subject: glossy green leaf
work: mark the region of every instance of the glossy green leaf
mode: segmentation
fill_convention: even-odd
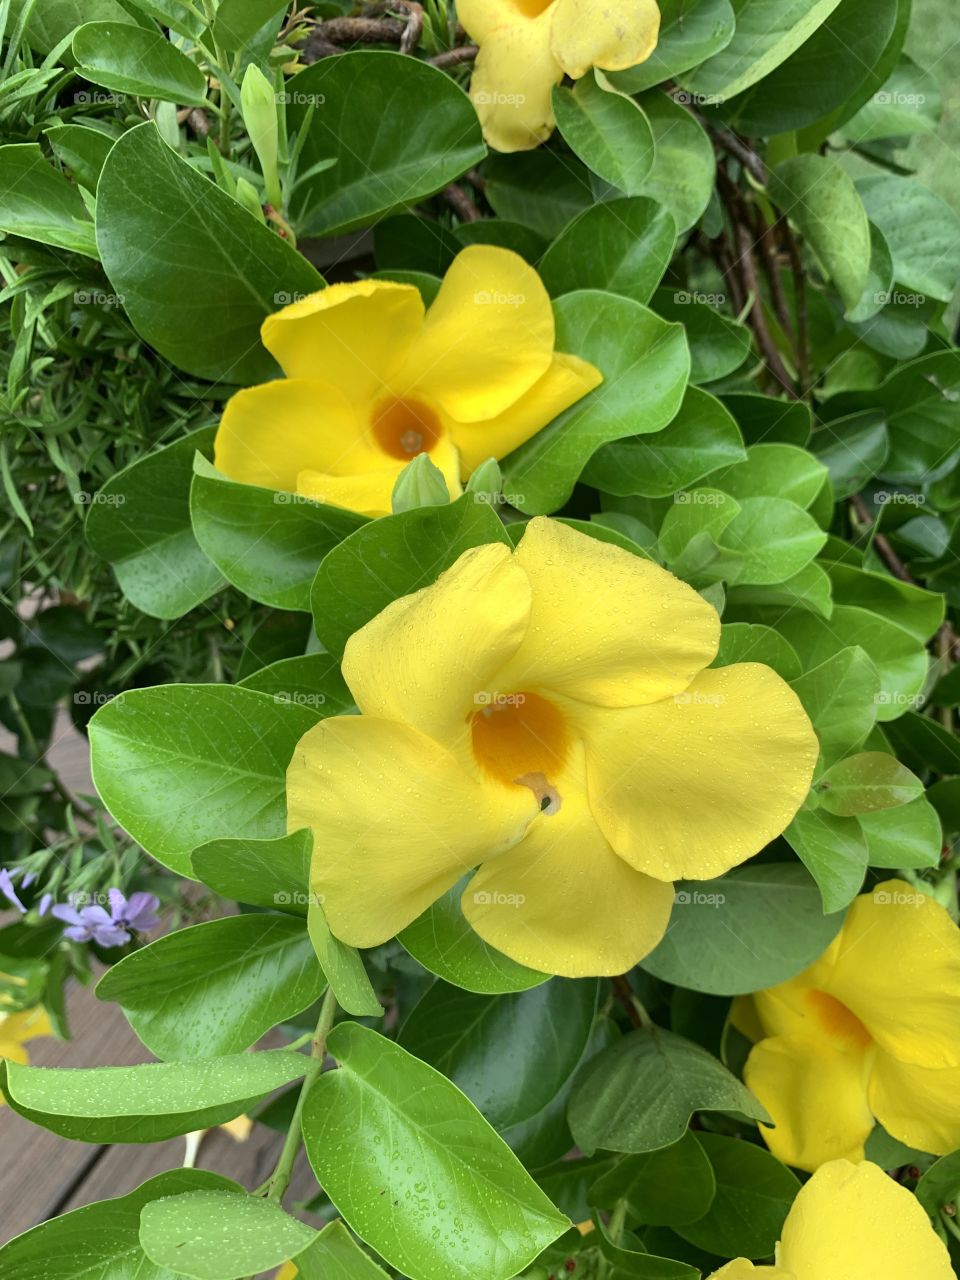
[[[642,194],[644,182],[652,170],[655,157],[655,144],[652,130],[641,107],[628,95],[617,90],[598,69],[576,81],[571,89],[558,86],[553,89],[552,101],[559,131],[569,146],[588,168],[616,189],[629,196]]]
[[[43,0],[42,4],[36,3],[30,6],[30,11],[25,30],[25,38],[30,47],[44,54],[50,53],[84,23],[95,20],[135,23],[136,19],[116,0]],[[23,10],[29,6],[29,0],[12,0],[10,11],[12,18],[19,18]]]
[[[803,446],[809,439],[813,424],[812,414],[808,405],[799,401],[789,401],[753,393],[739,392],[722,395],[723,402],[736,419],[748,444],[772,443],[779,442]]]
[[[94,22],[81,26],[73,36],[72,51],[80,72],[87,80],[118,93],[201,107],[206,105],[206,79],[197,65],[168,39],[157,31],[121,22]]]
[[[860,492],[870,477],[881,472],[889,452],[887,429],[882,414],[876,411],[867,411],[831,423],[829,431],[817,432],[810,443],[811,449],[828,470],[837,500]]]
[[[856,819],[836,816],[822,809],[802,808],[784,833],[784,837],[798,855],[818,884],[825,913],[841,912],[853,899],[861,889],[867,869],[869,852],[865,836]]]
[[[180,874],[190,875],[189,855],[197,846],[230,833],[257,840],[281,836],[285,827],[285,772],[297,742],[317,721],[317,715],[307,708],[246,689],[214,685],[175,685],[124,692],[99,709],[90,724],[93,777],[102,799],[117,821],[155,858]]]
[[[740,560],[737,570],[730,575],[732,584],[756,585],[778,584],[790,579],[812,561],[826,541],[826,536],[809,513],[785,498],[769,497],[747,497],[740,504],[740,509],[724,527],[718,538],[722,546],[736,553]]]
[[[150,1063],[128,1067],[70,1068],[39,1068],[8,1061],[0,1084],[10,1106],[27,1119],[62,1136],[92,1143],[149,1143],[222,1123],[248,1111],[255,1101],[303,1076],[309,1061],[305,1055],[275,1050],[192,1062]]]
[[[515,495],[515,505],[528,514],[544,514],[558,509],[568,498],[586,462],[601,445],[630,435],[647,434],[662,429],[674,418],[681,405],[689,373],[689,351],[682,327],[664,322],[650,310],[627,298],[591,290],[567,294],[555,303],[558,348],[593,362],[603,373],[606,381],[506,458],[502,464],[505,490]]]
[[[229,51],[241,50],[252,42],[266,23],[285,10],[285,4],[276,0],[219,0],[212,29],[213,37],[220,46]]]
[[[324,717],[353,712],[355,708],[354,699],[342,676],[338,659],[326,653],[312,653],[297,657],[282,659],[254,672],[238,682],[243,687],[270,694],[277,700],[291,702],[317,709]]]
[[[716,1182],[709,1159],[693,1133],[688,1130],[678,1142],[658,1150],[624,1157],[595,1181],[588,1191],[589,1202],[600,1207],[613,1208],[619,1199],[624,1199],[631,1215],[645,1225],[671,1225],[697,1221],[709,1210],[716,1191]]]
[[[736,17],[730,0],[659,0],[661,26],[657,45],[652,55],[644,62],[632,68],[611,75],[612,82],[627,93],[636,93],[675,78],[704,62],[729,44],[736,27]]]
[[[691,381],[696,384],[707,383],[723,379],[741,367],[750,355],[751,339],[749,329],[717,309],[726,300],[720,295],[704,295],[684,290],[662,288],[657,290],[652,303],[654,310],[665,318],[684,325],[691,351]]]
[[[303,917],[307,916],[309,901],[309,876],[313,837],[304,829],[274,839],[218,839],[201,845],[193,851],[190,859],[194,875],[222,896],[240,902]]]
[[[893,809],[885,809],[858,815],[858,821],[867,844],[869,866],[896,869],[921,869],[939,867],[944,845],[944,830],[937,810],[927,797],[921,797]]]
[[[350,635],[364,625],[392,601],[430,584],[468,548],[491,542],[509,542],[491,505],[469,492],[447,506],[415,509],[365,524],[327,554],[317,572],[310,595],[317,635],[330,653],[341,654]]]
[[[713,148],[706,133],[688,109],[664,93],[653,91],[640,96],[639,102],[652,129],[656,151],[654,165],[639,194],[649,196],[671,211],[680,232],[686,231],[698,221],[706,209],[712,194],[716,167]]]
[[[98,255],[94,229],[79,191],[64,175],[50,165],[35,142],[0,146],[0,230],[96,259]]]
[[[819,800],[820,808],[840,817],[850,817],[904,805],[922,796],[924,791],[923,784],[893,756],[882,752],[869,751],[859,753],[833,765],[818,778],[812,790]]]
[[[386,1280],[386,1274],[356,1243],[342,1221],[337,1220],[328,1224],[316,1237],[307,1250],[297,1256],[296,1265],[301,1280]]]
[[[863,648],[855,645],[843,649],[793,681],[793,688],[814,725],[824,758],[833,761],[863,743],[876,721],[880,688],[880,677],[874,664]]]
[[[478,1272],[489,1280],[505,1280],[521,1271],[569,1226],[473,1105],[444,1077],[378,1034],[350,1022],[334,1028],[327,1043],[340,1068],[320,1076],[308,1096],[303,1114],[304,1141],[315,1174],[347,1223],[386,1260],[415,1280],[471,1280]]]
[[[677,242],[677,230],[673,215],[659,203],[645,196],[626,199],[615,199],[594,205],[575,217],[553,242],[538,264],[538,272],[553,297],[583,289],[598,289],[620,294],[647,305],[668,267]]]
[[[98,185],[97,241],[105,270],[136,330],[163,356],[187,372],[219,382],[259,382],[273,377],[278,367],[258,341],[261,321],[282,305],[281,298],[312,293],[324,284],[314,268],[298,253],[168,147],[150,121],[125,133],[108,156]]]
[[[308,912],[308,930],[311,944],[320,962],[339,1005],[347,1012],[355,1016],[382,1017],[383,1009],[373,989],[359,954],[354,948],[343,943],[333,935],[327,923],[321,902],[311,900]]]
[[[225,578],[198,545],[190,524],[189,498],[195,452],[211,452],[214,428],[204,428],[139,459],[109,479],[92,499],[86,516],[85,535],[94,552],[111,562],[124,595],[138,608],[152,616],[167,619],[178,618],[223,587]]]
[[[945,603],[943,596],[883,573],[872,572],[844,564],[831,564],[828,569],[833,586],[834,596],[839,604],[853,605],[872,610],[894,622],[923,644],[936,633],[944,619]]]
[[[890,247],[897,282],[906,288],[946,302],[952,297],[960,271],[960,214],[936,194],[912,179],[890,174],[865,178],[858,181],[857,188],[871,220],[879,227]]]
[[[633,1153],[657,1150],[680,1141],[693,1114],[699,1111],[727,1111],[770,1122],[765,1110],[747,1089],[713,1055],[692,1042],[660,1028],[633,1031],[585,1065],[576,1079],[568,1116],[575,1143],[588,1155],[598,1148]]]
[[[45,130],[45,135],[48,139],[56,156],[65,167],[70,170],[78,183],[89,191],[95,193],[100,173],[115,139],[112,135],[97,129],[77,124],[59,124]]]
[[[274,1026],[289,1019],[316,1002],[327,986],[303,922],[291,917],[257,913],[214,920],[168,934],[121,960],[104,975],[96,989],[98,999],[119,1004],[140,1040],[159,1058],[167,1060],[214,1058],[246,1049]]]
[[[707,882],[685,882],[678,886],[671,921],[663,941],[642,961],[642,967],[658,978],[689,989],[716,995],[739,995],[779,985],[806,969],[827,947],[842,925],[842,916],[824,917],[818,887],[803,868],[792,862],[752,865],[735,869],[721,879]]]
[[[368,522],[365,517],[348,510],[319,503],[298,495],[230,481],[198,459],[190,494],[190,510],[194,534],[201,548],[229,581],[253,598],[274,607],[309,612],[311,586],[321,559],[347,536]]]
[[[744,460],[711,475],[711,484],[730,494],[741,502],[752,497],[773,496],[787,500],[807,510],[813,503],[828,477],[827,468],[808,452],[796,446],[783,443],[751,444]]]
[[[720,648],[712,666],[719,667],[745,662],[757,662],[772,667],[784,680],[793,681],[801,675],[800,659],[792,647],[774,628],[758,624],[736,622],[723,624],[721,628]]]
[[[153,1264],[197,1280],[239,1280],[276,1266],[310,1246],[317,1231],[289,1215],[275,1201],[252,1195],[239,1195],[213,1190],[196,1190],[153,1200],[144,1206],[140,1222],[140,1245]]]
[[[508,155],[493,154],[484,165],[486,198],[500,218],[520,223],[541,237],[551,240],[560,235],[573,218],[590,208],[595,202],[588,169],[575,158],[541,148],[535,151]]]
[[[924,70],[907,56],[903,56],[881,90],[843,127],[844,136],[853,142],[860,143],[896,138],[901,139],[918,134],[929,134],[935,132],[943,111],[943,100],[938,79],[929,71]]]
[[[478,118],[464,91],[448,75],[426,63],[392,51],[360,50],[321,60],[287,81],[289,129],[303,133],[298,172],[305,176],[321,159],[336,158],[336,164],[299,181],[290,201],[292,219],[301,234],[328,236],[362,226],[435,193],[481,160],[485,154]]]

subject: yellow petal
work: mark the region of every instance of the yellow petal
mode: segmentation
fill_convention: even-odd
[[[534,588],[531,624],[523,644],[502,674],[504,686],[520,690],[534,683],[595,706],[622,707],[650,701],[683,690],[696,673],[712,661],[718,647],[720,626],[717,612],[690,587],[654,563],[543,517],[528,522],[516,556]]]
[[[490,790],[468,776],[448,752],[412,728],[367,716],[330,717],[314,727],[299,741],[287,772],[288,831],[310,827],[315,838],[311,886],[320,895],[332,933],[353,946],[368,947],[381,944],[410,923],[482,859],[516,844],[537,807],[530,791],[524,788]]]
[[[643,62],[654,52],[659,38],[660,12],[655,0],[557,0],[552,16],[551,46],[554,56],[565,72],[573,78],[580,78],[593,66],[606,70],[622,70]]]
[[[369,402],[401,366],[422,328],[424,309],[419,291],[415,286],[379,280],[366,280],[353,283],[333,285],[298,301],[267,317],[261,328],[262,341],[289,378],[316,379],[335,385],[353,403]]]
[[[475,245],[462,250],[449,268],[439,292],[429,310],[421,334],[396,382],[397,394],[418,397],[441,407],[452,418],[460,422],[477,422],[497,417],[519,399],[547,372],[553,358],[555,328],[550,298],[537,272],[516,253],[495,246]]]
[[[533,149],[550,136],[555,125],[551,94],[553,87],[561,81],[564,73],[551,48],[551,13],[547,11],[534,18],[516,21],[499,27],[480,39],[480,50],[474,66],[469,93],[476,109],[486,142],[498,151],[508,153]]]
[[[241,390],[228,401],[215,439],[214,464],[225,476],[236,481],[295,493],[300,472],[313,470],[348,475],[382,469],[388,460],[367,435],[365,420],[335,387],[325,383],[300,379],[280,380]]]
[[[891,880],[854,900],[833,951],[833,966],[826,989],[858,1016],[882,1049],[901,1062],[931,1068],[959,1067],[960,1059],[960,932],[945,910],[930,896],[901,881]]]
[[[472,40],[479,43],[485,40],[496,30],[504,26],[528,20],[524,15],[515,0],[457,0],[457,17]],[[531,0],[535,5],[538,0]]]
[[[870,1162],[854,1164],[839,1159],[824,1166],[802,1187],[784,1224],[780,1262],[800,1280],[955,1280],[945,1245],[939,1240],[917,1198]]]
[[[703,670],[683,693],[651,704],[584,718],[591,803],[600,825],[614,848],[638,870],[665,880],[714,878],[757,852],[784,830],[808,792],[819,748],[813,729],[796,695],[776,673],[758,663]]]
[[[567,977],[614,975],[627,971],[656,946],[666,930],[674,898],[673,887],[634,871],[615,855],[593,819],[581,790],[561,782],[562,803],[557,813],[537,815],[520,845],[502,856],[484,863],[463,894],[462,906],[469,923],[492,946],[530,968]]]
[[[243,1142],[247,1141],[253,1128],[253,1121],[248,1115],[242,1115],[223,1123],[219,1127],[230,1135],[236,1142]]]
[[[379,458],[380,468],[375,470],[361,470],[357,474],[345,475],[310,469],[299,472],[296,483],[296,492],[320,502],[350,509],[373,518],[391,513],[393,490],[400,473],[408,463],[381,454]],[[446,480],[448,493],[452,501],[463,492],[459,477],[460,465],[458,452],[450,439],[444,435],[427,452]]]
[[[748,995],[735,997],[730,1007],[729,1018],[730,1024],[747,1039],[754,1043],[762,1039],[768,1033],[761,1022],[753,996]]]
[[[275,1280],[294,1280],[300,1274],[293,1262],[287,1262],[276,1274]]]
[[[499,670],[520,645],[529,622],[531,593],[527,579],[508,546],[493,543],[466,551],[434,584],[410,596],[397,599],[349,639],[341,669],[360,709],[366,714],[406,723],[445,743],[465,734],[467,718],[486,702],[483,695],[504,692],[497,683]]]
[[[711,1275],[710,1280],[800,1280],[794,1274],[779,1267],[756,1266],[746,1259],[740,1258],[729,1263]]]
[[[812,1037],[782,1036],[763,1040],[751,1050],[744,1072],[744,1080],[772,1117],[776,1127],[761,1125],[761,1132],[772,1153],[785,1164],[812,1171],[827,1161],[841,1157],[863,1159],[863,1146],[875,1123],[867,1098],[867,1079],[869,1068],[869,1049],[844,1053]]]
[[[11,1039],[0,1036],[0,1059],[9,1059],[15,1062],[23,1064],[27,1064],[29,1060],[28,1054],[20,1040]]]
[[[576,356],[557,353],[544,375],[519,399],[495,418],[477,423],[451,423],[451,432],[460,453],[465,477],[489,457],[503,458],[555,419],[559,414],[586,395],[603,381],[603,374],[592,365]]]
[[[0,1038],[9,1041],[24,1043],[39,1037],[56,1035],[47,1010],[41,1004],[31,1008],[0,1017]]]
[[[917,1149],[939,1155],[949,1154],[960,1147],[960,1068],[932,1069],[902,1064],[881,1051],[877,1053],[869,1087],[870,1103],[875,1115],[887,1131],[901,1142]]]

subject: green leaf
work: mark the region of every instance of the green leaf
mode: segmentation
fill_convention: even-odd
[[[232,52],[240,50],[251,44],[267,22],[279,15],[287,8],[285,2],[276,0],[219,0],[212,29],[213,38],[222,48]]]
[[[820,742],[822,756],[829,761],[842,757],[863,743],[876,721],[880,688],[880,678],[874,663],[862,647],[854,644],[841,650],[793,681],[793,687],[813,724]]]
[[[871,477],[881,472],[889,452],[889,443],[886,424],[881,413],[872,410],[832,422],[829,431],[816,432],[810,444],[811,450],[828,469],[835,495],[838,500],[859,492]]]
[[[274,1267],[295,1256],[312,1243],[317,1234],[314,1229],[289,1216],[275,1201],[252,1195],[239,1195],[213,1190],[197,1190],[153,1200],[143,1207],[140,1223],[140,1244],[148,1258],[157,1266],[199,1280],[238,1280]]]
[[[710,295],[666,288],[657,289],[652,305],[657,312],[666,319],[684,324],[691,352],[691,381],[696,384],[712,382],[725,378],[743,365],[750,353],[751,339],[749,329],[716,309],[726,300],[722,295]]]
[[[892,755],[876,751],[867,751],[850,757],[835,764],[819,777],[813,788],[822,809],[841,817],[850,817],[904,805],[922,796],[924,791],[923,784]]]
[[[278,608],[310,612],[310,588],[322,558],[350,534],[367,523],[367,518],[348,510],[319,503],[300,495],[232,482],[198,458],[190,495],[190,510],[194,534],[204,552],[230,582],[252,598]]]
[[[825,543],[827,537],[810,514],[786,498],[766,497],[753,497],[743,499],[739,510],[725,526],[719,536],[721,546],[733,551],[741,559],[737,570],[730,575],[731,584],[755,585],[778,584],[788,580],[801,571],[814,558]]]
[[[719,468],[746,458],[740,431],[733,417],[718,399],[696,387],[689,385],[678,413],[669,425],[654,434],[627,438],[604,445],[591,457],[583,474],[584,481],[605,492],[622,496],[637,494],[652,497],[669,497],[692,486]]]
[[[691,73],[681,77],[683,87],[715,103],[721,103],[743,92],[771,73],[808,39],[838,6],[841,0],[736,0],[736,32],[728,44]]]
[[[92,1143],[147,1143],[218,1125],[248,1111],[256,1101],[303,1076],[310,1061],[304,1055],[278,1050],[255,1053],[244,1053],[206,1061],[149,1063],[130,1067],[72,1068],[67,1069],[30,1067],[7,1060],[0,1084],[10,1106],[27,1119],[64,1137]]]
[[[712,196],[716,165],[713,148],[705,131],[689,111],[664,93],[653,91],[640,96],[639,102],[653,131],[656,154],[654,165],[639,194],[647,195],[666,207],[673,215],[680,233],[689,230],[700,218],[706,209]]]
[[[134,23],[135,19],[115,0],[48,0],[30,5],[28,0],[13,0],[9,12],[14,19],[19,19],[24,9],[29,7],[30,11],[25,30],[25,38],[30,47],[45,55],[51,53],[79,27],[85,22],[93,20],[103,20]]]
[[[712,1055],[695,1043],[660,1028],[633,1031],[607,1050],[590,1060],[577,1076],[568,1116],[575,1142],[588,1156],[598,1148],[631,1153],[644,1152],[670,1146],[681,1139],[693,1114],[699,1111],[733,1112],[749,1118],[770,1123],[768,1114],[748,1090]]]
[[[730,496],[712,488],[700,487],[687,492],[677,493],[662,522],[659,537],[660,554],[679,576],[700,582],[705,572],[716,567],[715,578],[726,576],[730,568],[736,566],[735,558],[722,562],[719,540],[724,530],[740,511],[740,505]]]
[[[509,543],[502,524],[490,504],[469,492],[450,505],[415,509],[366,523],[329,552],[320,565],[313,584],[311,600],[316,631],[322,643],[333,654],[342,654],[348,638],[394,600],[430,584],[468,548],[493,542]]]
[[[808,509],[816,499],[828,477],[827,468],[806,450],[786,443],[751,444],[744,460],[711,475],[711,484],[730,494],[741,502],[752,497],[773,496],[788,500],[801,508]]]
[[[335,165],[300,181],[290,199],[291,217],[300,234],[328,236],[356,228],[431,196],[479,162],[486,154],[476,113],[465,93],[448,75],[426,63],[395,52],[361,50],[321,60],[286,82],[288,127],[302,136],[299,171],[304,176],[320,161],[335,157]]]
[[[589,1041],[597,1008],[597,980],[572,981],[555,978],[535,988],[509,995],[481,996],[439,982],[434,984],[417,1004],[402,1028],[400,1043],[410,1053],[435,1068],[460,1088],[499,1132],[533,1118],[556,1097],[577,1066]]]
[[[45,130],[45,134],[55,154],[62,164],[70,170],[78,183],[92,193],[96,192],[99,176],[107,156],[115,141],[113,136],[98,129],[77,124],[58,124]]]
[[[718,1134],[700,1133],[696,1138],[709,1157],[716,1181],[716,1193],[709,1211],[698,1222],[676,1226],[677,1233],[698,1247],[720,1256],[768,1257],[772,1255],[781,1236],[784,1222],[800,1187],[799,1179],[763,1147]]]
[[[194,848],[229,833],[251,839],[269,839],[285,833],[285,773],[297,742],[317,721],[316,715],[304,707],[246,689],[217,685],[173,685],[124,692],[99,709],[89,724],[93,777],[103,801],[118,822],[156,859],[183,876],[191,873],[189,855]]]
[[[912,635],[919,642],[926,643],[938,630],[945,617],[945,601],[942,595],[892,577],[885,573],[875,573],[838,562],[827,567],[833,586],[834,597],[839,604],[859,606],[880,613]]]
[[[205,77],[195,63],[159,32],[122,22],[94,22],[81,26],[73,36],[72,51],[80,73],[93,83],[119,93],[201,107],[207,105]]]
[[[168,147],[151,121],[126,132],[110,152],[98,184],[97,239],[105,270],[136,330],[163,356],[190,373],[217,381],[254,383],[275,376],[278,366],[258,341],[262,319],[278,308],[280,296],[310,294],[324,285],[314,268],[298,253]]]
[[[227,838],[208,842],[195,849],[190,859],[194,875],[221,896],[248,904],[304,917],[308,914],[309,894],[309,877],[313,838],[308,830],[303,829],[275,839],[257,840]]]
[[[804,808],[800,810],[784,833],[784,837],[816,880],[820,890],[824,911],[829,914],[842,911],[853,899],[862,887],[868,863],[869,853],[865,837],[856,819],[835,816],[824,810]]]
[[[836,287],[847,311],[852,312],[861,301],[868,281],[872,248],[868,213],[853,181],[834,159],[816,155],[800,155],[781,162],[771,176],[769,186],[771,197],[797,226],[816,255],[825,273]]]
[[[549,976],[520,965],[489,945],[470,927],[459,904],[468,877],[463,878],[398,935],[398,941],[425,969],[449,983],[470,992],[494,995],[526,990],[546,982]]]
[[[659,0],[661,24],[658,42],[653,54],[644,62],[630,69],[612,74],[610,78],[617,87],[628,93],[636,93],[675,78],[704,62],[729,44],[735,32],[736,18],[730,0]]]
[[[720,646],[716,659],[710,666],[719,667],[745,662],[759,662],[771,667],[785,680],[792,681],[800,677],[801,665],[795,650],[777,631],[763,624],[739,623],[722,624]]]
[[[629,1213],[645,1225],[671,1225],[694,1222],[703,1217],[710,1207],[716,1191],[716,1182],[709,1159],[693,1133],[688,1131],[678,1142],[658,1150],[624,1157],[595,1181],[588,1191],[589,1202],[600,1207],[612,1208],[620,1198],[626,1201]]]
[[[668,931],[663,940],[642,962],[642,967],[665,982],[714,995],[739,995],[779,985],[806,969],[830,944],[843,922],[842,915],[824,917],[817,886],[804,869],[792,863],[756,864],[735,869],[721,879],[708,882],[690,882],[679,885]]]
[[[917,1198],[932,1220],[939,1223],[942,1208],[953,1203],[960,1194],[960,1151],[956,1151],[935,1161],[919,1180],[916,1189]]]
[[[127,1195],[94,1203],[48,1220],[12,1240],[0,1249],[0,1267],[6,1280],[73,1280],[125,1280],[135,1276],[137,1280],[169,1280],[170,1272],[156,1268],[145,1256],[139,1243],[140,1211],[153,1200],[194,1190],[211,1189],[243,1191],[238,1185],[215,1173],[190,1169],[177,1169],[155,1176]]]
[[[896,869],[921,869],[939,866],[944,843],[944,834],[937,810],[927,797],[921,797],[899,807],[858,815],[859,824],[867,843],[869,866]]]
[[[79,190],[61,173],[49,164],[35,142],[0,146],[0,231],[97,259],[98,253],[94,228]]]
[[[591,290],[565,295],[554,304],[557,325],[556,348],[581,356],[598,367],[604,375],[604,383],[566,411],[502,462],[505,490],[515,495],[515,505],[528,514],[543,514],[559,509],[568,498],[587,461],[601,445],[631,435],[652,433],[665,427],[680,409],[689,373],[689,350],[681,326],[668,324],[648,309],[627,298]]]
[[[917,134],[935,133],[943,112],[943,101],[939,83],[934,75],[920,67],[907,56],[902,56],[883,88],[845,125],[843,130],[845,137],[856,144],[887,139],[902,139]]]
[[[319,1234],[307,1250],[297,1256],[296,1264],[300,1280],[387,1280],[386,1274],[356,1243],[342,1222],[337,1220],[328,1224]]]
[[[355,708],[354,699],[342,676],[338,659],[326,653],[312,653],[298,657],[282,659],[258,670],[238,682],[240,686],[269,694],[276,699],[322,710],[323,717],[353,712]]]
[[[748,444],[783,442],[801,446],[808,444],[813,424],[812,413],[808,405],[800,401],[786,401],[772,397],[750,393],[735,393],[722,396],[723,402],[736,419]]]
[[[561,234],[572,219],[595,204],[589,172],[576,158],[542,149],[511,155],[493,154],[485,164],[483,172],[486,179],[485,196],[499,217],[523,224],[537,235],[550,240]]]
[[[121,960],[106,973],[96,988],[98,1000],[119,1003],[138,1037],[157,1058],[171,1060],[214,1058],[247,1049],[271,1028],[310,1007],[322,994],[327,984],[302,921],[289,916],[250,914],[206,922],[166,935]]]
[[[945,302],[951,301],[960,273],[960,215],[936,194],[912,179],[889,174],[859,179],[857,188],[871,220],[880,228],[890,248],[897,282],[906,288]]]
[[[860,301],[847,315],[849,321],[866,342],[869,334],[873,346],[877,346],[877,334],[886,331],[884,317],[889,317],[897,303],[894,293],[894,266],[890,248],[883,234],[872,221],[870,227],[871,254],[867,279]]]
[[[487,1280],[505,1280],[521,1271],[569,1226],[473,1105],[443,1076],[378,1034],[348,1022],[333,1029],[327,1047],[340,1064],[339,1070],[322,1074],[309,1093],[303,1113],[304,1140],[314,1173],[348,1224],[387,1261],[415,1280],[470,1280],[479,1273]]]
[[[123,594],[141,611],[162,619],[179,618],[225,585],[220,572],[198,545],[190,524],[189,497],[195,452],[211,452],[214,428],[204,428],[139,459],[111,477],[92,499],[85,522],[85,536],[95,552],[111,563]]]
[[[329,929],[321,902],[311,901],[308,911],[308,926],[310,941],[340,1006],[353,1016],[382,1017],[383,1009],[370,982],[359,953],[335,937]]]
[[[596,289],[620,294],[644,305],[648,303],[669,265],[677,240],[676,224],[671,212],[647,196],[612,200],[594,205],[576,216],[552,243],[538,264],[538,271],[552,297],[583,289]]]
[[[601,71],[596,69],[575,82],[572,89],[555,86],[552,93],[553,107],[560,133],[572,150],[596,175],[627,196],[640,195],[654,163],[655,147],[652,130],[641,107],[630,97],[614,88]]]

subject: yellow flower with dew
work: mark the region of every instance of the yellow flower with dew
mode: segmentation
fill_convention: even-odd
[[[538,273],[516,254],[501,248],[475,245],[455,258],[432,305],[426,311],[417,287],[374,279],[335,285],[292,303],[263,321],[262,341],[284,370],[285,378],[242,390],[228,401],[215,441],[215,466],[233,480],[291,492],[373,516],[389,513],[396,476],[415,457],[425,452],[444,475],[451,497],[461,493],[461,484],[486,458],[506,456],[603,381],[601,372],[581,358],[555,351],[555,324],[549,297]]]
[[[552,89],[567,75],[577,80],[593,68],[609,71],[624,70],[647,60],[656,48],[660,27],[660,12],[656,0],[458,0],[458,17],[470,36],[480,47],[469,89],[488,144],[505,153],[535,148],[552,133],[555,123],[552,105]]]
[[[705,670],[717,654],[719,615],[699,594],[658,565],[547,518],[530,520],[516,551],[497,543],[467,550],[432,586],[395,601],[349,639],[343,659],[344,676],[363,715],[324,719],[300,740],[287,773],[288,829],[312,828],[315,839],[312,880],[335,936],[360,948],[381,944],[414,920],[468,872],[478,869],[461,897],[467,921],[486,942],[532,969],[571,977],[622,973],[650,952],[663,935],[673,906],[675,878],[714,878],[754,854],[784,829],[807,794],[819,747],[798,698],[776,673],[757,663]]]
[[[755,1042],[745,1068],[745,1081],[769,1112],[777,1127],[762,1130],[768,1147],[783,1162],[809,1171],[834,1158],[864,1159],[864,1145],[877,1120],[898,1141],[933,1154],[947,1154],[960,1146],[960,932],[942,905],[905,882],[893,880],[854,900],[839,934],[821,958],[798,976],[774,988],[737,1000],[733,1022]]]
[[[954,1273],[946,1247],[935,1232],[922,1206],[906,1188],[895,1182],[874,1164],[836,1160],[822,1166],[799,1192],[785,1222],[774,1267],[758,1266],[744,1259],[735,1260],[714,1273],[709,1280],[954,1280]]]
[[[30,1059],[24,1045],[32,1039],[55,1034],[48,1015],[41,1005],[30,1009],[11,1013],[0,1013],[0,1059],[7,1059],[23,1064],[27,1064]],[[4,1099],[0,1096],[0,1106],[6,1105]]]

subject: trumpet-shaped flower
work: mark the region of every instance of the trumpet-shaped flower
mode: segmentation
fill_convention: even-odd
[[[312,880],[336,936],[365,948],[388,940],[476,867],[461,901],[469,924],[492,946],[539,971],[570,976],[617,974],[631,967],[663,937],[673,905],[675,878],[713,878],[755,853],[783,830],[807,794],[817,753],[817,740],[796,696],[772,669],[753,663],[705,670],[716,654],[720,630],[717,612],[695,591],[653,563],[545,518],[530,521],[515,553],[498,543],[468,550],[430,587],[395,601],[349,639],[342,670],[363,715],[327,718],[300,739],[287,773],[288,829],[311,827],[316,838]]]
[[[799,1192],[785,1222],[775,1267],[759,1266],[741,1258],[714,1272],[710,1280],[908,1280],[952,1280],[954,1274],[946,1247],[938,1237],[917,1198],[873,1164],[835,1160],[821,1167]]]
[[[392,489],[401,470],[415,457],[426,452],[445,477],[451,497],[459,493],[462,480],[487,458],[506,456],[603,381],[598,369],[576,356],[556,352],[554,319],[548,294],[536,271],[511,251],[489,246],[472,246],[458,254],[428,311],[414,286],[377,280],[335,285],[292,303],[263,322],[261,339],[283,369],[286,378],[240,391],[228,402],[215,441],[215,465],[231,479],[295,493],[373,516],[390,512]]]
[[[661,17],[656,0],[458,0],[458,14],[464,27],[480,47],[469,90],[488,144],[505,153],[535,148],[550,135],[555,125],[551,91],[566,75],[578,80],[592,68],[614,71],[623,70],[647,60],[657,46]]]
[[[768,1147],[785,1163],[810,1171],[835,1158],[863,1160],[865,1141],[878,1120],[890,1134],[911,1147],[942,1155],[960,1147],[960,931],[940,904],[901,881],[891,881],[855,900],[835,941],[813,965],[789,982],[738,1001],[734,1014],[735,1023],[756,1042],[745,1067],[745,1081],[767,1108],[777,1127],[763,1130]]]
[[[48,1015],[41,1005],[30,1009],[6,1014],[0,1012],[0,1059],[7,1059],[23,1064],[29,1061],[25,1044],[33,1039],[54,1034]],[[0,1106],[6,1105],[4,1099],[0,1096]]]

